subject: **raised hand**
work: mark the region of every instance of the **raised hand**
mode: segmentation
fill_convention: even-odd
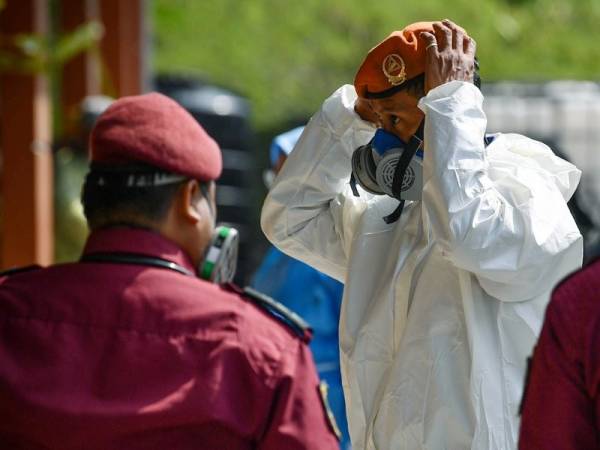
[[[474,61],[476,46],[475,41],[467,35],[463,29],[448,19],[433,24],[435,34],[424,32],[420,35],[426,42],[427,59],[425,73],[425,88],[427,92],[436,87],[453,80],[468,81],[473,82],[475,67]]]

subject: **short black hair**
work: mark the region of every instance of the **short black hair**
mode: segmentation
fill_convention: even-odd
[[[380,99],[389,97],[399,92],[404,91],[418,98],[425,97],[425,74],[423,73],[412,78],[397,86],[394,86],[384,91],[375,93],[367,92],[366,97],[370,99]],[[480,89],[481,87],[481,79],[479,71],[479,62],[476,56],[474,66],[475,66],[473,83]]]
[[[121,166],[118,171],[113,172],[113,181],[109,170],[92,165],[83,186],[81,199],[85,216],[90,230],[116,225],[145,226],[161,222],[165,217],[178,190],[188,179],[157,186],[126,186],[117,179],[128,173],[157,173],[161,170],[150,166]],[[99,176],[103,177],[108,182],[99,182]]]

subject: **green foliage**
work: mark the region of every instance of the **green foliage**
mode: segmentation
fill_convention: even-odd
[[[55,223],[55,262],[59,263],[76,260],[80,254],[88,232],[87,225],[83,213],[80,197],[81,188],[88,168],[87,158],[82,153],[65,146],[59,149],[55,154],[54,163],[55,176],[54,181]]]
[[[51,35],[21,34],[10,36],[0,36],[0,41],[2,45],[0,49],[0,72],[38,73],[51,71],[54,67],[59,67],[77,54],[89,48],[98,42],[103,32],[101,24],[96,21],[91,21],[66,34],[55,37]]]
[[[155,67],[160,72],[184,72],[202,75],[208,80],[242,92],[252,100],[257,126],[267,128],[288,117],[305,116],[313,112],[324,98],[341,84],[351,82],[356,69],[367,51],[393,30],[418,20],[434,20],[448,17],[465,27],[477,41],[484,80],[516,79],[539,80],[560,78],[597,79],[600,73],[600,48],[594,38],[600,18],[600,0],[422,0],[415,2],[392,0],[298,0],[154,0],[152,4],[155,33]]]

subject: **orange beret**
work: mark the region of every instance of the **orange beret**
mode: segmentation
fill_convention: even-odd
[[[364,98],[383,97],[387,94],[391,95],[396,92],[394,88],[415,77],[425,72],[426,54],[426,41],[420,37],[420,33],[425,31],[433,33],[433,22],[419,22],[409,25],[401,31],[394,31],[386,39],[370,50],[355,76],[354,85],[359,97]],[[389,93],[385,92],[392,89]]]
[[[183,175],[201,181],[215,180],[220,176],[222,168],[222,158],[219,146],[206,132],[202,127],[186,110],[173,100],[159,93],[151,93],[143,95],[124,97],[112,103],[104,113],[100,115],[92,131],[90,139],[90,158],[92,162],[116,166],[139,163],[147,164],[171,173]]]

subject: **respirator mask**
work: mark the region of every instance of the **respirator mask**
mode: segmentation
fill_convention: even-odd
[[[239,240],[239,236],[238,231],[234,228],[222,225],[216,227],[211,242],[207,248],[203,259],[198,269],[198,274],[200,278],[219,284],[231,282],[235,276],[237,263]]]
[[[203,279],[219,284],[231,282],[235,276],[237,264],[239,241],[239,234],[236,229],[225,225],[220,225],[215,227],[211,241],[204,253],[204,256],[197,270],[198,276]],[[216,216],[211,204],[206,185],[200,184],[201,191],[206,200],[214,221]]]
[[[351,156],[352,172],[350,183],[354,195],[359,196],[356,183],[369,193],[376,195],[388,195],[401,201],[396,211],[383,219],[388,223],[396,221],[400,216],[405,200],[421,200],[423,181],[423,129],[424,123],[422,122],[417,131],[407,143],[395,135],[383,129],[379,128],[370,142],[356,149]]]

